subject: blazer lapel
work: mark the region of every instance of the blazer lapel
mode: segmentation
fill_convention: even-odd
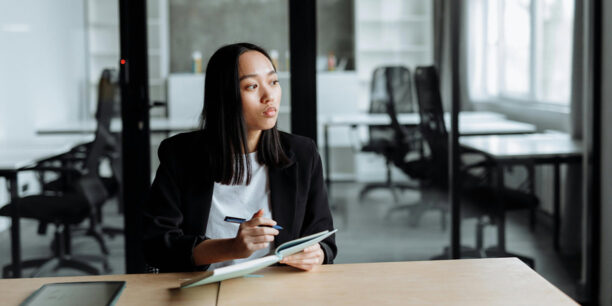
[[[208,180],[204,181],[200,180],[191,185],[188,194],[191,199],[189,201],[194,204],[187,208],[192,211],[185,216],[187,224],[190,226],[190,233],[196,233],[200,236],[205,235],[206,226],[209,216],[213,192],[214,182]]]
[[[214,186],[214,182],[210,177],[207,165],[208,157],[208,151],[205,146],[203,139],[204,135],[202,131],[191,146],[194,148],[191,163],[194,167],[189,170],[188,180],[185,182],[188,187],[186,187],[186,196],[189,197],[190,206],[185,208],[191,212],[185,216],[187,224],[190,226],[190,232],[195,233],[201,236],[205,234],[206,226],[209,216]]]
[[[293,228],[294,220],[297,190],[297,165],[293,162],[284,168],[277,168],[269,167],[268,174],[269,172],[270,195],[272,214],[273,219],[284,228],[275,239],[275,247],[282,243],[293,239],[295,233],[298,229]]]

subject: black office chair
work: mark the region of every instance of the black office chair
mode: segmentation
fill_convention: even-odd
[[[96,122],[96,134],[99,137],[104,137],[106,144],[102,155],[112,163],[119,163],[119,141],[111,131],[111,119],[118,114],[118,75],[115,69],[103,69],[98,85],[98,97],[95,116]],[[51,165],[60,165],[63,167],[69,167],[82,168],[82,165],[87,156],[88,151],[93,142],[83,144],[79,144],[66,153],[38,164],[43,167]],[[75,185],[70,183],[70,180],[75,178],[65,175],[47,181],[44,176],[40,178],[42,190],[47,191],[63,192]],[[118,183],[119,179],[113,170],[112,177],[101,177],[103,182],[111,196],[115,196],[118,191]]]
[[[73,268],[89,274],[100,274],[100,270],[85,261],[101,261],[104,271],[111,271],[107,260],[108,250],[105,243],[98,217],[98,208],[108,199],[108,194],[96,171],[106,142],[104,137],[96,133],[96,138],[90,146],[85,163],[85,167],[74,182],[74,186],[66,192],[45,193],[37,195],[28,196],[14,200],[0,209],[0,216],[11,216],[12,205],[19,205],[20,217],[37,220],[42,224],[54,224],[55,228],[53,252],[53,257],[22,261],[21,265],[25,268],[39,267],[31,276],[37,276],[62,268]],[[71,227],[79,224],[86,220],[89,220],[87,234],[95,238],[100,245],[102,256],[78,256],[83,259],[71,255]],[[23,170],[66,172],[79,171],[74,168],[52,167],[43,168],[39,166],[35,168]],[[9,277],[13,264],[3,267],[3,277]]]
[[[500,186],[495,186],[490,183],[495,182],[494,175],[504,175],[490,170],[495,166],[495,162],[484,157],[482,161],[468,165],[461,163],[459,176],[460,184],[460,197],[462,204],[462,217],[478,217],[476,232],[476,248],[462,247],[462,256],[471,257],[493,257],[514,256],[519,258],[533,267],[534,263],[533,259],[527,257],[506,252],[503,241],[498,241],[498,245],[494,248],[484,249],[483,242],[483,230],[486,225],[497,224],[507,210],[532,209],[539,205],[539,200],[533,194]],[[446,130],[439,88],[439,81],[436,69],[431,67],[418,67],[415,72],[415,85],[417,92],[421,121],[420,125],[421,133],[428,147],[430,164],[428,174],[430,178],[430,186],[444,193],[448,188],[448,134]],[[462,148],[460,154],[475,154],[475,152]],[[445,254],[438,258],[447,258]]]
[[[422,150],[423,148],[422,144],[423,140],[420,134],[408,129],[399,123],[393,99],[391,95],[385,107],[391,121],[392,137],[393,141],[384,154],[387,159],[396,167],[400,169],[408,176],[416,182],[411,188],[421,193],[420,199],[414,202],[398,205],[390,209],[387,213],[387,219],[403,210],[409,211],[409,224],[412,226],[417,226],[421,216],[428,210],[436,209],[441,211],[441,226],[443,230],[446,228],[446,217],[447,205],[442,205],[438,193],[429,192],[431,187],[438,178],[435,172],[432,172],[431,160],[421,152],[416,156],[410,153],[415,152],[415,148]],[[393,82],[387,82],[386,89],[389,92],[393,92]]]
[[[120,143],[110,129],[112,118],[118,113],[118,76],[115,69],[103,69],[98,86],[98,101],[95,115],[96,121],[96,140],[105,142],[100,156],[110,162],[112,176],[108,177],[99,176],[98,167],[94,170],[106,188],[109,198],[115,197],[118,199],[120,213],[123,209],[121,201],[121,172]],[[68,152],[57,157],[43,162],[29,169],[33,170],[40,169],[38,172],[43,192],[52,193],[74,192],[74,181],[85,171],[87,158],[94,142],[91,142],[74,147]],[[50,172],[43,169],[58,166],[64,168],[71,168],[75,171],[64,171],[58,177],[56,173],[51,181],[46,181],[45,176]],[[123,232],[121,228],[103,226],[103,232],[112,237]],[[102,205],[97,207],[98,223],[103,224],[102,215]],[[80,233],[91,234],[89,229],[73,228],[73,233]],[[46,224],[41,221],[38,232],[45,233]],[[101,244],[102,249],[107,247]]]
[[[387,114],[387,104],[393,103],[396,110],[401,113],[410,113],[416,111],[413,96],[411,75],[409,69],[403,66],[386,66],[376,68],[373,73],[370,90],[371,98],[369,113],[376,114]],[[388,126],[369,126],[369,142],[361,146],[361,151],[374,153],[382,155],[385,159],[386,167],[386,181],[366,184],[362,189],[358,198],[363,199],[367,193],[373,190],[382,188],[390,190],[396,203],[399,201],[398,191],[407,188],[412,188],[413,186],[402,183],[394,182],[392,178],[392,171],[393,163],[389,156],[397,149],[392,129]],[[415,129],[411,134],[419,133]],[[389,91],[387,84],[392,84]]]

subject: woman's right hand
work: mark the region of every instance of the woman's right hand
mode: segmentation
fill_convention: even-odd
[[[273,228],[260,226],[261,225],[267,225],[271,226],[276,225],[275,221],[271,219],[262,217],[263,215],[263,210],[261,209],[256,212],[250,220],[242,223],[239,228],[237,235],[233,240],[233,249],[237,258],[245,258],[250,256],[254,252],[260,249],[267,248],[272,241],[274,241],[274,236],[278,235],[279,231]]]

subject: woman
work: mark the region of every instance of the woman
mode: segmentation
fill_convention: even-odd
[[[213,54],[206,69],[204,108],[202,114],[203,129],[180,134],[162,141],[158,152],[160,163],[145,209],[145,229],[144,251],[148,264],[165,272],[206,270],[266,255],[281,243],[325,230],[334,229],[323,181],[320,157],[312,140],[278,131],[276,126],[281,96],[281,89],[276,71],[268,54],[260,47],[245,42],[222,47]],[[333,235],[320,243],[284,259],[281,263],[305,270],[310,270],[321,264],[332,264],[337,251]],[[223,221],[225,216],[250,219],[240,225]],[[271,225],[280,225],[282,230],[273,229]]]

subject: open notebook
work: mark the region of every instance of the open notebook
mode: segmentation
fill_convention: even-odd
[[[296,253],[323,240],[336,232],[337,228],[332,231],[324,231],[297,239],[283,243],[275,249],[274,254],[260,258],[224,267],[218,268],[212,271],[207,271],[198,277],[181,283],[180,288],[187,288],[206,284],[246,275],[273,264],[277,263],[285,257]]]

